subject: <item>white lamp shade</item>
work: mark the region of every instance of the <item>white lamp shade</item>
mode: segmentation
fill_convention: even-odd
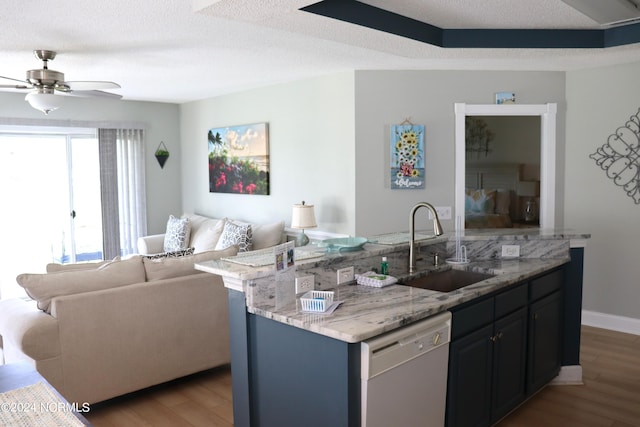
[[[51,111],[58,109],[61,105],[63,101],[61,96],[56,95],[52,93],[43,93],[34,91],[27,94],[25,100],[34,108],[43,112],[47,114]]]
[[[292,220],[291,227],[297,229],[305,229],[310,228],[317,227],[314,210],[314,206],[305,204],[294,204],[293,207]]]

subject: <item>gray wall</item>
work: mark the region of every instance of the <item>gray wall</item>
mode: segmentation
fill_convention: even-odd
[[[178,105],[171,104],[88,98],[66,98],[64,106],[46,116],[41,112],[34,109],[24,100],[25,93],[0,93],[0,117],[43,120],[76,121],[99,121],[136,122],[146,123],[146,174],[148,217],[148,231],[152,233],[164,231],[169,213],[181,212],[180,182],[181,178],[180,161],[181,155],[178,119]],[[170,157],[162,170],[154,157],[154,152],[162,140],[170,152]]]
[[[283,221],[290,226],[292,205],[303,200],[314,205],[319,231],[353,235],[355,229],[354,116],[353,73],[346,73],[263,88],[180,105],[183,177],[182,182],[183,207],[185,212],[194,212],[216,217],[226,217],[255,222]],[[270,196],[216,193],[210,193],[208,188],[207,133],[211,128],[252,123],[267,121],[269,128],[270,162]]]
[[[638,276],[638,252],[640,208],[622,189],[614,184],[589,156],[607,141],[608,137],[634,115],[640,106],[640,86],[637,79],[640,74],[640,63],[627,65],[569,72],[567,76],[567,140],[565,222],[572,227],[593,233],[586,249],[583,309],[640,319],[640,280]]]
[[[492,72],[462,71],[358,71],[356,77],[356,234],[365,236],[378,233],[408,230],[408,214],[412,206],[419,201],[426,201],[438,206],[454,206],[454,103],[483,104],[494,104],[494,92],[505,91],[515,92],[519,104],[558,103],[557,126],[558,185],[556,191],[556,210],[562,213],[563,197],[563,176],[565,120],[565,72]],[[423,124],[426,128],[425,150],[426,188],[421,190],[390,190],[389,153],[390,125],[400,123],[408,116],[414,124]],[[454,230],[454,220],[442,221],[445,229]],[[426,213],[416,219],[426,221]],[[419,227],[429,228],[425,221]]]
[[[561,72],[474,72],[452,71],[358,71],[263,88],[180,105],[183,164],[182,194],[184,210],[219,217],[227,216],[256,222],[283,219],[290,225],[291,204],[304,200],[315,205],[319,231],[368,236],[380,233],[408,230],[408,211],[416,202],[427,201],[439,206],[454,206],[454,103],[494,103],[494,92],[507,90],[516,92],[519,103],[540,104],[550,102],[558,104],[557,147],[559,165],[563,162],[564,144],[565,74]],[[208,193],[206,133],[210,128],[263,121],[269,123],[271,163],[271,196]],[[390,190],[390,125],[400,123],[406,118],[426,126],[426,188],[422,190]],[[562,212],[563,186],[564,178],[560,167],[556,206]],[[453,220],[443,221],[445,229],[453,230]]]

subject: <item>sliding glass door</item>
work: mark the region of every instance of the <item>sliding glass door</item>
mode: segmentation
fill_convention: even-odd
[[[102,230],[98,144],[95,130],[75,130],[65,129],[62,133],[51,129],[44,129],[38,132],[13,130],[0,132],[0,178],[3,206],[0,210],[0,224],[4,226],[3,241],[0,247],[0,257],[2,264],[0,271],[0,299],[23,295],[23,290],[16,284],[15,277],[24,272],[41,273],[49,262],[64,263],[102,259]]]
[[[103,256],[102,214],[100,192],[100,170],[98,141],[96,137],[73,136],[69,138],[70,155],[69,172],[71,176],[69,191],[70,203],[68,207],[69,229],[69,243],[71,247],[64,262],[79,262],[97,260],[101,260]]]

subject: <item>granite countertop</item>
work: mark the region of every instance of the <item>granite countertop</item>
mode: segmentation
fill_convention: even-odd
[[[275,284],[273,265],[246,265],[223,259],[195,264],[198,270],[223,276],[226,287],[246,294],[247,312],[350,343],[356,343],[441,312],[478,297],[519,282],[569,262],[569,248],[576,242],[591,238],[589,234],[563,230],[528,230],[512,229],[467,232],[463,238],[475,261],[461,266],[442,265],[438,267],[424,264],[414,278],[429,272],[454,268],[489,273],[496,276],[448,293],[444,293],[399,285],[376,288],[352,284],[335,286],[335,269],[354,264],[357,274],[371,267],[371,260],[383,255],[392,256],[399,253],[408,254],[408,233],[396,233],[372,237],[362,251],[346,253],[323,253],[316,247],[296,248],[296,265],[300,274],[315,274],[317,290],[335,290],[334,300],[344,302],[331,314],[302,312],[300,301],[287,286],[280,287]],[[502,244],[519,244],[526,255],[516,259],[499,258],[496,249]],[[422,245],[450,245],[453,235],[422,240]],[[391,273],[402,280],[409,272],[399,271],[397,262]],[[381,244],[387,239],[389,244]]]
[[[350,343],[356,343],[439,313],[457,305],[516,283],[543,272],[567,263],[569,258],[562,259],[530,259],[483,261],[469,263],[465,269],[495,274],[496,276],[449,293],[444,293],[399,285],[393,285],[382,288],[376,288],[358,285],[340,285],[335,288],[334,301],[344,301],[332,314],[302,312],[300,299],[278,308],[277,297],[254,305],[248,305],[247,310],[251,313]]]
[[[590,238],[590,234],[569,230],[518,229],[467,230],[463,235],[463,239],[467,244],[475,241],[490,244],[506,240],[537,245],[546,245],[545,241],[562,239],[571,242],[579,242]],[[303,266],[318,262],[333,263],[347,258],[354,259],[380,255],[400,249],[408,249],[408,233],[393,233],[371,237],[364,251],[341,253],[325,253],[323,248],[311,245],[301,248],[296,248],[296,254],[300,251],[304,253],[318,253],[318,258],[311,257],[300,261],[296,260],[296,265]],[[250,266],[222,259],[203,262],[196,265],[196,269],[225,277],[230,282],[237,282],[237,286],[232,285],[227,287],[241,291],[246,291],[239,282],[257,279],[273,275],[273,265],[255,266]],[[415,239],[423,245],[450,242],[454,239],[454,233],[449,232],[443,236],[434,238],[426,234],[417,232]],[[384,239],[388,239],[391,244],[375,244]]]

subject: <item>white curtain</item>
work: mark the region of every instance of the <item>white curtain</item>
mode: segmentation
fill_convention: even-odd
[[[122,255],[137,253],[137,241],[139,237],[146,235],[147,229],[145,170],[144,130],[140,129],[116,129],[117,158],[118,196],[120,231],[120,247]]]
[[[147,233],[146,210],[144,133],[143,129],[99,129],[99,137],[101,172],[101,178],[104,254],[105,259],[110,259],[117,255],[125,255],[137,253],[137,239]]]

